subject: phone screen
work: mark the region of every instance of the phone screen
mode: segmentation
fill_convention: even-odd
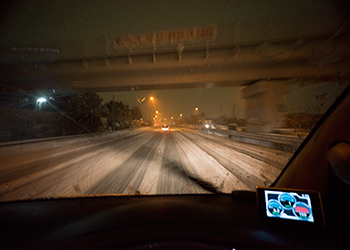
[[[277,189],[273,188],[258,188],[257,191],[260,214],[264,217],[306,222],[318,224],[324,224],[323,211],[319,194],[317,192],[298,190]]]
[[[312,211],[312,203],[309,194],[302,194],[304,193],[299,194],[295,192],[286,192],[280,191],[264,190],[264,194],[265,192],[266,216],[271,217],[278,217],[283,219],[298,220],[306,221],[310,222],[314,222],[314,219]]]

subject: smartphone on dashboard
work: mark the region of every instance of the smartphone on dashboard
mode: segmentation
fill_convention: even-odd
[[[285,189],[261,187],[257,187],[257,202],[260,216],[271,221],[279,221],[284,222],[291,221],[316,225],[325,227],[325,222],[321,199],[319,192],[314,191],[291,189]]]

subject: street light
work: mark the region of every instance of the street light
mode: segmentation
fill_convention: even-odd
[[[47,99],[43,97],[41,97],[37,99],[37,103],[40,104],[41,104],[47,101]]]
[[[151,113],[152,103],[154,107],[154,103],[153,100],[154,102],[154,97],[152,96],[150,96],[149,99],[151,102],[149,104],[149,116],[148,116],[150,121],[151,117]]]
[[[36,104],[36,109],[41,110],[43,103],[47,102],[47,99],[43,97],[41,97],[37,99]]]
[[[199,110],[197,106],[195,109],[197,112]]]

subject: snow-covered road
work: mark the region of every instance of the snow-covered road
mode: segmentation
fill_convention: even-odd
[[[2,201],[9,200],[48,197],[77,196],[99,194],[171,194],[221,192],[228,193],[234,190],[252,190],[257,186],[265,186],[274,181],[292,154],[281,151],[237,142],[229,139],[206,134],[201,132],[182,128],[171,128],[170,132],[163,132],[158,128],[144,128],[125,131],[120,131],[101,136],[90,136],[24,144],[9,146],[0,148],[0,197]]]

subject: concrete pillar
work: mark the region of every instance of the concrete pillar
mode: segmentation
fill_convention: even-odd
[[[285,94],[286,94],[288,87],[288,81],[267,81],[263,80],[265,81],[260,81],[248,86],[242,90],[242,95],[245,100],[246,98],[246,125],[245,130],[248,132],[259,133],[266,132],[270,132],[277,128],[284,126],[284,114],[283,110]]]

